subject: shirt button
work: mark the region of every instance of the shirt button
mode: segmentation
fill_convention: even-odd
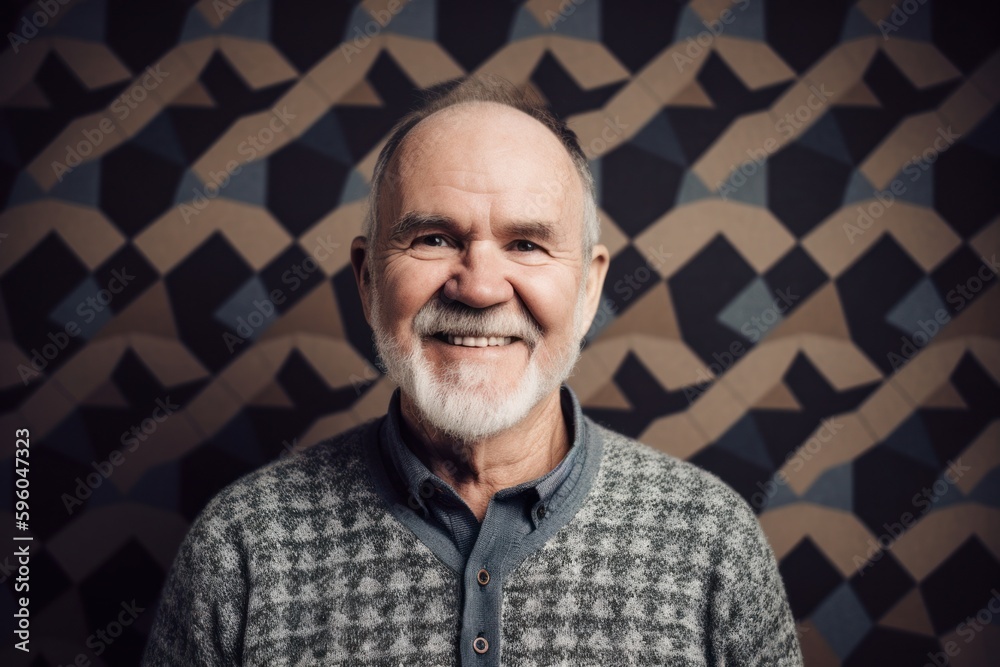
[[[538,507],[537,511],[537,515],[539,519],[543,519],[545,517],[546,513],[546,509],[544,504],[543,504]]]
[[[480,585],[484,586],[488,584],[490,580],[490,575],[486,569],[480,569],[477,575],[477,580]]]
[[[420,495],[424,498],[429,498],[433,496],[436,490],[435,486],[430,481],[426,481],[421,484],[419,491]]]
[[[483,637],[477,637],[473,642],[473,648],[476,653],[480,654],[484,654],[488,651],[489,647],[488,641]]]

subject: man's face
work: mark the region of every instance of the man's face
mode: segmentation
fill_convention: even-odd
[[[432,427],[461,440],[473,440],[499,432],[521,421],[540,400],[553,392],[569,374],[578,357],[580,340],[593,316],[606,268],[606,250],[600,246],[586,282],[583,278],[583,187],[563,146],[543,125],[519,111],[495,105],[473,104],[449,108],[426,119],[411,132],[390,168],[398,175],[381,210],[379,240],[369,247],[366,262],[373,275],[366,307],[385,368]]]

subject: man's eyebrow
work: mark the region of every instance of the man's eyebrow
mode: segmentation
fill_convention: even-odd
[[[409,211],[393,224],[389,231],[389,241],[397,241],[407,237],[412,233],[421,229],[432,227],[451,227],[455,225],[453,220],[445,216],[414,211]]]
[[[413,211],[403,215],[390,229],[389,241],[397,241],[406,238],[416,231],[428,228],[445,228],[456,234],[457,222],[446,216]],[[525,220],[500,223],[498,231],[506,236],[523,238],[550,244],[556,237],[554,226],[549,222],[538,220]]]

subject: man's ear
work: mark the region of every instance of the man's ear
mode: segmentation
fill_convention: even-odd
[[[369,296],[372,279],[369,264],[368,242],[365,236],[357,236],[352,240],[350,256],[351,262],[358,287],[364,313],[367,322],[371,323]]]
[[[602,244],[596,244],[593,249],[587,278],[585,316],[584,322],[585,328],[581,335],[582,337],[590,327],[600,305],[605,280],[610,264],[610,254],[606,246]]]

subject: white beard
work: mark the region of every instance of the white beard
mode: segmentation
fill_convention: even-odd
[[[540,401],[554,391],[570,376],[581,352],[579,343],[585,298],[585,282],[582,282],[574,313],[574,336],[561,348],[546,356],[544,367],[537,346],[529,345],[529,359],[526,371],[513,387],[499,387],[486,369],[495,367],[495,362],[479,362],[475,360],[462,360],[449,367],[440,369],[440,377],[425,355],[420,335],[414,333],[407,353],[398,340],[392,337],[382,325],[381,298],[377,288],[373,287],[371,293],[374,337],[382,368],[390,380],[394,381],[414,404],[421,418],[442,434],[460,442],[473,443],[511,428],[521,422]],[[426,306],[416,315],[414,330],[451,330],[434,317],[423,317]],[[504,326],[486,326],[487,330],[505,331]],[[512,319],[508,316],[499,320],[510,323]],[[532,338],[525,334],[525,345]],[[519,331],[528,325],[521,324]]]

